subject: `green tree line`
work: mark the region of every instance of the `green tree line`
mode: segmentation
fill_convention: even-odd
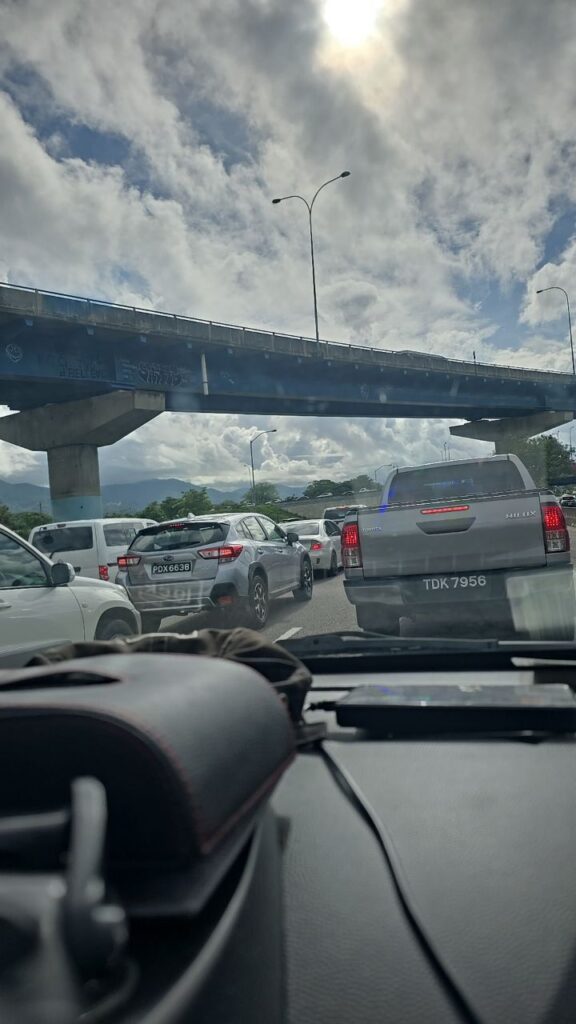
[[[280,507],[277,488],[270,482],[263,481],[256,484],[253,494],[250,488],[238,502],[227,501],[214,506],[205,488],[189,490],[176,497],[168,497],[161,501],[156,501],[139,510],[125,510],[109,514],[108,518],[131,516],[153,519],[159,522],[184,516],[243,511],[253,508],[277,522],[282,522],[291,518],[293,514]],[[576,491],[576,478],[570,450],[554,436],[547,435],[529,439],[519,439],[510,443],[510,451],[518,455],[530,472],[538,487],[552,487],[558,491],[564,491],[568,484],[555,485],[555,480],[574,476],[574,487]],[[339,481],[324,478],[311,482],[304,491],[304,497],[311,499],[322,496],[338,498],[357,494],[364,489],[374,490],[374,480],[365,473],[347,480]],[[54,521],[51,516],[37,511],[14,511],[4,504],[0,504],[0,523],[27,538],[33,527]]]

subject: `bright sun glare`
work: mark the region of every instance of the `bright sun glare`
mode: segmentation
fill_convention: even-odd
[[[355,47],[366,41],[374,29],[379,11],[382,5],[382,0],[325,0],[323,13],[326,24],[334,39],[342,46]]]

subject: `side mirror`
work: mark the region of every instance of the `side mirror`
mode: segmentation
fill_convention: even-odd
[[[50,572],[51,580],[53,586],[62,586],[68,584],[74,580],[75,576],[75,571],[73,567],[70,563],[63,562],[60,562],[52,564]]]
[[[299,535],[294,532],[287,532],[286,536],[289,545],[293,545],[299,541]]]

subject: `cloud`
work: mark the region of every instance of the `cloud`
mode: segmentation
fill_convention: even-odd
[[[576,129],[573,69],[576,9],[569,0],[543,5],[535,0],[426,0],[387,0],[367,42],[349,51],[330,35],[319,0],[198,0],[193,5],[181,0],[87,0],[80,8],[69,0],[3,0],[0,61],[0,189],[3,200],[1,279],[298,334],[313,332],[306,210],[297,202],[271,206],[272,197],[298,191],[311,196],[318,183],[346,168],[353,174],[323,191],[314,210],[321,335],[395,349],[414,349],[505,363],[567,369],[566,348],[550,296],[534,299],[535,286],[574,281],[576,246],[571,240],[550,257],[550,239],[558,213],[576,205]],[[314,477],[322,456],[341,452],[340,475],[393,453],[403,463],[439,457],[448,424],[416,421],[342,421],[166,415],[101,455],[105,473],[122,474],[137,465],[144,475],[177,475],[203,482],[237,478],[254,427],[278,423],[278,434],[262,448],[262,471],[279,480]],[[510,306],[511,335],[503,345],[492,310],[471,298],[471,287],[481,281],[502,289],[527,282],[522,310]],[[1,446],[0,474],[43,473],[44,460]]]

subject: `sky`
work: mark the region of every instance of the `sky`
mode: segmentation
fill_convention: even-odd
[[[298,192],[310,197],[320,183],[346,169],[352,174],[323,190],[314,212],[321,337],[393,349],[408,349],[513,365],[569,370],[566,306],[561,292],[535,293],[553,284],[570,290],[576,266],[576,5],[572,0],[284,0],[55,0],[0,0],[0,280],[256,327],[312,335],[313,319],[306,212],[298,202],[271,205],[272,197]],[[319,476],[349,477],[387,462],[414,464],[440,459],[448,435],[448,421],[328,419],[167,413],[101,454],[103,481],[169,477],[216,485],[248,480],[249,440],[257,430],[277,428],[254,446],[259,477],[279,482],[304,482]],[[0,443],[0,477],[46,482],[46,457]],[[451,439],[452,458],[492,450],[480,442]]]

